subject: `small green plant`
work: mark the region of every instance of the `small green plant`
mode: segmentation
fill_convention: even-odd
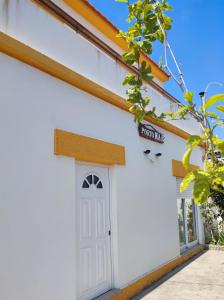
[[[221,233],[220,231],[219,238],[217,244],[223,246],[224,246],[224,231],[222,231]]]
[[[210,201],[202,205],[201,210],[204,221],[205,240],[206,244],[211,244],[216,245],[219,237],[218,226],[217,221],[217,217],[216,208],[213,202]]]
[[[219,215],[222,219],[224,223],[224,194],[219,192],[213,191],[212,190],[210,196],[215,206],[217,207]]]

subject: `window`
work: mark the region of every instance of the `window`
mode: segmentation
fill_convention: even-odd
[[[185,245],[186,244],[185,231],[184,213],[184,199],[178,199],[178,216],[179,232],[179,237],[180,245],[181,247]]]
[[[87,189],[92,185],[93,185],[98,189],[103,189],[103,185],[100,179],[97,175],[93,174],[91,174],[87,176],[84,180],[82,186],[83,189]]]
[[[195,215],[195,205],[193,200],[191,199],[185,199],[185,203],[186,215],[187,228],[188,242],[190,243],[196,240],[196,232]]]
[[[179,235],[180,247],[183,248],[190,247],[191,245],[193,246],[196,242],[197,244],[196,223],[195,205],[193,199],[189,198],[182,198],[177,200],[178,212]]]

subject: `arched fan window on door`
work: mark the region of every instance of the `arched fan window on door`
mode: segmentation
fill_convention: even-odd
[[[103,187],[102,183],[100,179],[97,175],[91,174],[87,176],[84,180],[82,186],[82,188],[87,189],[92,185],[95,185],[97,189],[102,189]]]

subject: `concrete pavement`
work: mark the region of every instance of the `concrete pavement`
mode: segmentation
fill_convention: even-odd
[[[158,282],[152,285],[151,287],[132,299],[135,300],[197,300],[224,300],[224,251],[217,251],[209,250],[189,262],[171,272]]]

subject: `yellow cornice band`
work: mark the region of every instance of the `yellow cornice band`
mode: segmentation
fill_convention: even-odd
[[[123,146],[110,143],[96,139],[61,130],[55,128],[54,141],[54,151],[55,155],[60,155],[75,158],[76,160],[88,162],[95,163],[110,165],[125,165],[125,149]]]
[[[126,41],[122,39],[117,37],[119,30],[91,5],[85,0],[64,0],[65,3],[73,9],[86,20],[91,24],[98,30],[125,52],[128,51],[128,47]],[[162,69],[160,69],[158,65],[147,56],[142,53],[140,59],[141,61],[144,60],[149,63],[151,67],[153,75],[163,82],[165,82],[170,78]]]
[[[183,178],[187,175],[187,172],[184,167],[182,161],[174,160],[172,160],[172,175],[176,177]],[[190,171],[194,171],[198,169],[199,167],[195,165],[190,165],[189,170]]]
[[[128,112],[130,107],[125,101],[125,99],[118,95],[105,88],[94,82],[88,79],[82,75],[74,71],[59,63],[45,55],[30,47],[10,36],[0,31],[0,51],[25,63],[32,66],[57,78],[104,101],[122,109]],[[146,117],[145,120],[166,130],[184,139],[189,139],[190,134],[179,128],[169,123],[165,122],[160,122],[150,117]]]

